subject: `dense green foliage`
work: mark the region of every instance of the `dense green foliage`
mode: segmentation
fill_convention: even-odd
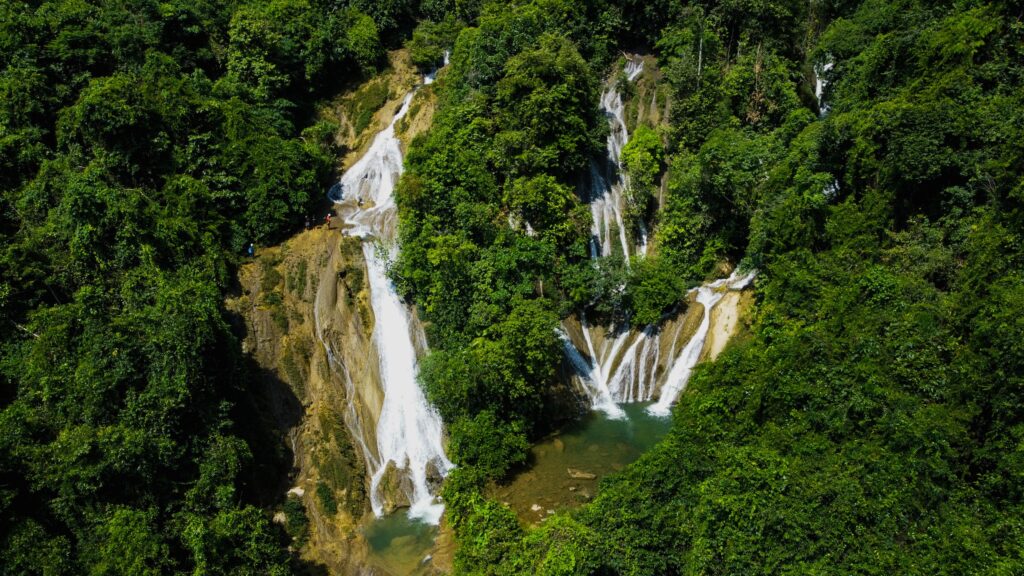
[[[1024,242],[1024,27],[1020,2],[577,1],[391,0],[232,2],[55,0],[0,5],[0,572],[7,574],[282,574],[297,568],[286,548],[309,537],[309,522],[299,499],[285,500],[285,526],[273,525],[264,505],[280,451],[253,411],[252,378],[221,304],[243,245],[280,240],[314,207],[332,173],[334,126],[313,122],[316,102],[381,66],[385,48],[406,46],[415,65],[427,71],[451,49],[451,64],[438,80],[435,125],[411,144],[398,194],[402,250],[391,271],[398,287],[418,308],[432,346],[420,369],[424,388],[448,425],[450,455],[459,465],[444,486],[448,514],[460,543],[455,568],[464,573],[596,574],[1019,573],[1024,565]],[[569,411],[559,380],[559,317],[576,311],[609,322],[654,323],[722,262],[744,260],[760,270],[752,335],[694,374],[667,439],[624,472],[607,480],[593,504],[525,530],[508,507],[483,497],[483,486],[525,462],[529,441]],[[621,50],[650,52],[657,58],[659,90],[671,94],[670,113],[657,127],[641,119],[624,151],[631,233],[651,232],[651,254],[644,258],[589,259],[590,214],[582,199],[589,162],[603,154],[607,125],[597,105],[601,82],[619,67]],[[367,123],[387,92],[375,84],[362,95],[355,123]],[[322,483],[313,496],[322,512],[338,512],[336,496]],[[827,111],[814,98],[814,69],[825,73]]]
[[[464,573],[623,574],[1018,574],[1024,565],[1024,323],[1024,245],[1021,241],[1024,193],[1024,30],[1019,3],[869,2],[861,3],[711,3],[631,12],[623,37],[651,42],[673,96],[671,116],[661,142],[641,128],[624,160],[641,194],[667,165],[666,199],[658,212],[636,214],[653,228],[656,254],[626,274],[634,300],[650,303],[635,312],[655,319],[665,293],[677,290],[680,279],[700,279],[720,260],[744,258],[760,269],[753,335],[712,364],[699,368],[676,409],[670,437],[622,473],[605,481],[594,503],[524,531],[507,509],[480,496],[471,470],[461,470],[445,490],[461,542],[456,565]],[[819,115],[810,69],[828,62],[827,114]],[[566,272],[556,286],[569,292]]]
[[[589,214],[575,193],[576,178],[599,149],[604,121],[597,112],[597,77],[577,48],[583,44],[570,4],[549,2],[510,8],[490,4],[479,17],[478,26],[463,29],[456,40],[449,70],[439,82],[440,106],[431,131],[412,143],[399,193],[402,250],[394,271],[399,286],[419,304],[433,350],[423,363],[421,372],[426,391],[450,426],[452,455],[473,477],[496,477],[524,460],[528,437],[547,426],[554,412],[547,398],[554,387],[562,349],[555,332],[559,309],[565,307],[566,278],[586,263]],[[421,27],[413,34],[413,42],[437,29]]]
[[[278,574],[292,570],[285,534],[260,507],[266,488],[277,488],[280,448],[252,411],[252,380],[221,305],[243,244],[274,241],[294,229],[320,199],[334,162],[333,126],[309,125],[315,101],[376,68],[384,53],[376,22],[356,7],[319,1],[230,2],[49,1],[0,4],[0,572],[7,574]],[[301,540],[306,528],[290,504],[288,530]]]

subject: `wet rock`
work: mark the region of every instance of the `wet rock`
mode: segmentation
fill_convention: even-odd
[[[443,481],[443,477],[434,460],[427,463],[425,471],[426,477],[426,483],[428,488],[432,494],[436,494],[440,492],[440,488]]]
[[[412,487],[405,484],[411,484],[407,476],[401,472],[393,462],[389,460],[382,477],[379,486],[379,491],[385,513],[390,513],[399,508],[406,507],[410,505],[408,494],[412,491],[406,489]]]
[[[567,468],[567,472],[570,477],[574,479],[592,480],[597,478],[595,474],[572,468]]]
[[[533,504],[530,508],[532,512],[537,512],[542,511],[543,507],[537,504]]]

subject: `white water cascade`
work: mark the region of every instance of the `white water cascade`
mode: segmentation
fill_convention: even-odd
[[[834,63],[830,56],[825,62],[814,66],[815,78],[815,93],[819,108],[820,117],[824,117],[829,112],[829,104],[823,100],[824,92],[827,83],[825,76],[833,69]]]
[[[755,276],[753,271],[739,277],[735,271],[728,278],[720,279],[696,288],[696,302],[703,306],[702,320],[696,332],[674,362],[662,388],[659,400],[648,408],[648,412],[654,415],[667,416],[670,412],[671,406],[685,387],[693,370],[701,355],[710,327],[711,311],[728,290],[743,290]]]
[[[601,94],[600,107],[608,119],[609,133],[607,140],[607,157],[603,163],[592,162],[590,170],[590,196],[589,200],[592,216],[591,257],[612,255],[616,235],[623,258],[628,262],[631,253],[646,251],[646,236],[642,235],[640,243],[634,250],[630,249],[624,218],[626,207],[624,191],[629,183],[621,169],[621,153],[628,140],[629,136],[624,117],[624,105],[620,94],[614,84],[610,83]],[[629,82],[634,81],[643,70],[643,61],[628,59],[624,71]]]
[[[651,401],[661,391],[660,400],[652,409],[652,413],[665,414],[684,386],[693,367],[701,355],[710,325],[710,311],[728,290],[742,290],[751,281],[753,273],[738,278],[735,273],[730,277],[690,290],[704,309],[702,322],[697,331],[677,355],[676,350],[684,327],[682,322],[667,323],[659,329],[653,325],[634,330],[627,326],[615,331],[611,327],[590,326],[582,314],[576,331],[565,323],[559,332],[568,360],[579,380],[592,408],[615,418],[626,417],[618,403]],[[631,251],[623,220],[626,202],[623,194],[629,182],[621,170],[621,152],[629,137],[624,120],[624,103],[614,84],[610,82],[601,95],[601,109],[605,112],[609,125],[606,170],[600,170],[596,162],[591,165],[591,192],[589,198],[593,218],[590,256],[594,259],[611,256],[617,243],[628,266],[631,255],[646,255],[646,231],[641,230],[639,242]],[[643,71],[643,60],[627,59],[624,72],[628,81],[635,81]]]
[[[428,480],[431,475],[443,477],[453,466],[444,453],[442,421],[438,413],[427,401],[417,381],[418,365],[415,342],[426,342],[420,327],[413,322],[411,312],[398,295],[386,272],[389,255],[393,256],[398,249],[396,238],[396,209],[393,192],[403,167],[400,143],[395,134],[395,123],[406,114],[413,94],[409,93],[389,126],[376,135],[368,151],[343,175],[339,184],[332,188],[329,196],[338,206],[338,211],[348,229],[345,233],[363,238],[363,251],[367,266],[374,322],[373,338],[379,359],[380,384],[383,400],[376,428],[376,452],[367,456],[367,464],[371,477],[370,499],[374,514],[379,517],[384,510],[380,486],[391,463],[409,482],[399,482],[410,503],[409,515],[434,524],[439,522],[443,507],[432,493]]]
[[[588,326],[584,318],[579,325],[577,341],[570,340],[564,327],[558,332],[566,351],[566,356],[580,380],[592,409],[601,411],[614,418],[625,417],[619,403],[644,402],[659,398],[658,403],[649,409],[652,414],[665,415],[684,387],[693,368],[702,355],[711,323],[711,311],[727,292],[745,290],[754,277],[755,271],[744,274],[734,272],[730,277],[712,282],[690,290],[689,294],[694,294],[696,303],[702,305],[701,322],[687,342],[680,341],[686,323],[678,320],[664,324],[660,330],[653,326],[647,326],[640,330],[628,329],[600,337],[609,328]]]

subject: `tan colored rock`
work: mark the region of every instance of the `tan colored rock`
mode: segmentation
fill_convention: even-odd
[[[570,477],[574,479],[588,480],[592,480],[596,479],[596,474],[591,473],[580,470],[573,468],[568,468],[567,472]]]

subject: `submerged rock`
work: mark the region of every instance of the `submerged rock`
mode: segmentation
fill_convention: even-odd
[[[592,480],[596,479],[596,474],[591,473],[583,471],[578,469],[572,468],[567,468],[567,472],[570,477],[574,479]]]

